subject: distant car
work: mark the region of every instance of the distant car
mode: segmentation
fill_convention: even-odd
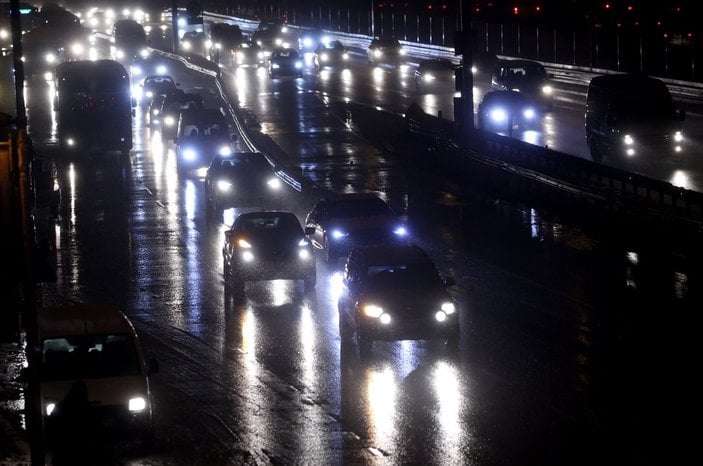
[[[548,74],[543,65],[539,62],[527,60],[499,60],[494,69],[493,75],[491,79],[491,85],[494,89],[501,90],[510,90],[520,92],[532,100],[544,110],[551,111],[553,107],[553,96],[552,75]]]
[[[322,29],[312,29],[301,32],[298,41],[298,47],[301,53],[307,53],[315,51],[319,46],[330,42],[331,38],[329,34]]]
[[[114,53],[115,58],[119,60],[131,60],[135,58],[146,58],[148,54],[147,38],[143,25],[132,19],[118,19],[113,25],[112,32],[115,50]]]
[[[490,131],[503,132],[511,136],[514,128],[528,129],[536,125],[539,120],[540,114],[540,110],[533,101],[529,99],[521,92],[503,90],[505,91],[489,91],[483,98],[478,107],[478,128]]]
[[[163,101],[161,107],[159,114],[159,127],[161,132],[162,142],[171,141],[176,135],[178,122],[181,112],[191,109],[200,109],[204,108],[203,100],[201,95],[197,93],[191,93],[181,92],[167,95]]]
[[[289,42],[288,38],[279,31],[275,29],[267,29],[263,30],[257,31],[252,34],[251,41],[261,48],[265,58],[269,57],[276,48],[290,48],[291,44]]]
[[[290,76],[303,77],[303,60],[298,51],[294,49],[286,48],[278,48],[274,50],[269,58],[268,70],[269,76],[273,78],[281,76]]]
[[[196,54],[204,57],[208,55],[209,50],[208,43],[208,37],[203,32],[197,31],[186,31],[180,41],[180,46],[183,52]]]
[[[157,93],[150,101],[147,106],[146,113],[147,118],[147,122],[152,129],[159,128],[161,124],[160,115],[162,105],[167,96],[171,94],[181,94],[183,91],[177,88],[170,91],[166,94]]]
[[[259,67],[265,65],[265,55],[263,49],[254,42],[248,41],[241,44],[231,51],[232,61],[233,66],[250,67]]]
[[[158,94],[162,94],[164,95],[171,91],[177,90],[177,84],[170,75],[160,74],[153,74],[145,76],[141,85],[141,95],[139,100],[142,105],[146,105],[150,103],[153,98]]]
[[[288,32],[288,28],[287,24],[283,21],[279,19],[273,18],[266,18],[261,20],[257,26],[256,31],[273,31],[277,34],[285,34]]]
[[[41,359],[39,369],[41,406],[45,421],[47,436],[52,437],[60,435],[65,426],[62,417],[71,415],[68,404],[71,398],[84,397],[85,404],[89,406],[101,429],[111,432],[147,439],[153,434],[151,390],[149,380],[150,376],[158,371],[158,362],[154,359],[146,363],[137,334],[132,324],[122,311],[113,306],[89,304],[70,304],[52,308],[42,308],[38,315],[38,334]]]
[[[313,51],[313,65],[316,70],[319,70],[326,67],[342,67],[346,66],[349,60],[349,53],[347,48],[338,40],[334,40],[320,45]]]
[[[305,231],[294,213],[285,211],[257,211],[240,214],[236,219],[231,228],[225,232],[225,240],[222,252],[223,256],[223,271],[226,291],[230,291],[237,296],[245,292],[245,283],[250,281],[283,279],[292,280],[303,280],[306,292],[312,290],[316,283],[316,264],[310,243],[307,239]]]
[[[209,34],[210,56],[217,56],[218,60],[230,55],[232,50],[236,49],[240,44],[244,42],[244,37],[239,26],[226,23],[211,23]]]
[[[399,41],[393,37],[384,36],[382,37],[377,37],[372,40],[367,50],[367,54],[368,62],[374,64],[379,64],[400,65],[404,63],[405,55],[405,51]]]
[[[372,193],[350,193],[346,194],[333,194],[320,198],[306,217],[306,226],[312,228],[311,240],[314,247],[322,252],[326,261],[331,264],[335,264],[340,258],[345,258],[354,247],[395,243],[406,243],[409,233],[407,227],[400,217],[396,215],[386,203],[376,195]]]
[[[187,176],[193,173],[200,177],[204,176],[213,157],[218,154],[225,155],[232,153],[232,142],[237,138],[229,133],[229,127],[223,113],[219,109],[206,108],[202,109],[190,109],[181,111],[175,141],[176,164],[178,173],[182,176]]]
[[[375,340],[386,341],[440,339],[449,347],[454,348],[459,344],[460,328],[457,305],[445,288],[454,284],[454,279],[442,278],[435,265],[426,252],[417,246],[405,245],[387,245],[354,249],[346,261],[342,283],[342,291],[338,301],[339,329],[343,344],[355,335],[361,353],[369,353]]]
[[[421,60],[415,72],[415,81],[416,89],[421,92],[432,90],[438,91],[455,90],[455,79],[456,65],[448,59],[442,58],[435,58]]]
[[[205,194],[208,211],[218,213],[224,208],[235,206],[265,205],[269,198],[277,194],[282,188],[279,178],[275,176],[271,166],[262,153],[250,152],[235,152],[228,155],[222,155],[218,154],[213,157],[205,176]]]

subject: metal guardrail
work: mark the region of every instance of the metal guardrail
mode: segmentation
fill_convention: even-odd
[[[465,129],[458,131],[453,123],[427,114],[416,106],[405,113],[409,131],[434,141],[435,145],[462,154],[453,160],[459,170],[471,163],[478,163],[569,194],[599,205],[610,210],[636,213],[640,216],[654,217],[686,227],[698,233],[703,233],[703,194],[675,186],[669,183],[596,163],[577,157],[536,146],[511,138],[479,130],[467,135]],[[480,137],[472,136],[479,131]]]

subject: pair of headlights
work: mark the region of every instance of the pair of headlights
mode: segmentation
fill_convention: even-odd
[[[391,315],[384,310],[381,306],[374,304],[367,304],[363,306],[363,313],[367,316],[379,320],[381,323],[386,325],[391,323],[392,319]],[[448,317],[456,312],[456,308],[455,304],[447,300],[446,302],[442,303],[439,310],[434,315],[436,321],[440,322],[444,322]]]

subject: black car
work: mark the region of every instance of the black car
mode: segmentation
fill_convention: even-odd
[[[314,247],[322,252],[327,262],[333,264],[337,262],[339,258],[344,258],[355,247],[393,243],[404,243],[408,237],[408,230],[401,218],[395,214],[385,202],[373,193],[349,193],[347,194],[334,194],[322,197],[306,216],[306,226],[313,229],[311,239]]]
[[[172,91],[177,90],[177,84],[170,75],[162,74],[153,74],[145,76],[141,84],[141,94],[140,103],[144,105],[148,105],[154,97],[160,94],[164,95]]]
[[[263,154],[251,152],[237,152],[227,155],[215,155],[212,160],[207,170],[205,178],[205,193],[208,212],[218,212],[222,209],[232,206],[239,206],[264,205],[273,196],[279,193],[282,188],[282,184]]]
[[[331,39],[328,33],[322,29],[310,29],[312,30],[303,31],[298,38],[298,47],[302,53],[314,52],[320,45],[329,43]]]
[[[384,36],[382,37],[377,37],[372,40],[367,50],[367,54],[368,62],[374,64],[402,65],[404,63],[405,55],[405,51],[399,41],[393,37]]]
[[[176,136],[179,117],[181,112],[190,109],[200,109],[204,108],[202,96],[197,93],[191,93],[181,92],[167,95],[162,104],[159,114],[159,127],[161,131],[161,137],[164,142],[172,140]]]
[[[236,218],[231,228],[225,232],[225,242],[222,250],[223,258],[223,270],[226,292],[230,291],[236,295],[241,295],[245,290],[245,283],[249,281],[286,279],[287,280],[303,280],[306,292],[312,290],[316,283],[316,266],[311,246],[299,221],[294,213],[285,211],[256,211],[241,214]]]
[[[175,141],[176,164],[179,175],[186,176],[194,172],[199,177],[204,177],[212,159],[216,155],[226,155],[232,153],[232,143],[237,137],[230,133],[229,126],[221,109],[205,108],[203,109],[190,109],[181,111]]]
[[[213,23],[210,27],[209,35],[210,43],[210,56],[217,56],[218,60],[222,57],[229,56],[231,52],[244,42],[244,37],[239,26],[226,23]]]
[[[208,55],[209,49],[208,45],[209,39],[203,32],[197,31],[187,31],[180,40],[180,46],[183,52],[190,54],[196,54],[204,57]]]
[[[405,245],[390,245],[355,249],[350,254],[345,265],[342,291],[338,301],[339,329],[343,344],[354,334],[362,354],[371,351],[374,339],[384,341],[442,339],[449,347],[457,347],[460,331],[457,306],[445,288],[454,284],[454,280],[450,278],[443,279],[427,253],[417,246]]]
[[[247,41],[242,43],[231,51],[232,62],[233,66],[250,67],[259,67],[265,65],[265,55],[263,49],[257,44],[251,41]]]
[[[535,105],[533,101],[520,92],[504,90],[506,91],[489,91],[483,98],[478,108],[478,125],[479,129],[506,133],[510,137],[514,128],[529,129],[533,127],[538,123],[540,116],[538,106]]]
[[[435,58],[421,60],[415,72],[415,84],[418,91],[423,92],[431,90],[438,91],[445,91],[449,90],[453,92],[455,89],[455,77],[456,67],[451,60],[443,58]]]
[[[321,44],[314,50],[312,60],[314,68],[317,70],[327,67],[346,67],[349,60],[349,53],[347,48],[338,40],[334,40],[329,42]]]
[[[287,40],[286,36],[276,29],[264,29],[266,30],[257,31],[252,34],[251,39],[252,42],[261,48],[265,58],[269,57],[272,53],[274,49],[288,45],[290,45]]]
[[[274,50],[269,58],[268,72],[271,78],[282,76],[290,76],[303,77],[303,60],[298,51],[294,49],[286,48],[278,48]]]
[[[535,104],[540,106],[543,110],[550,111],[553,107],[553,89],[551,81],[552,75],[548,74],[542,63],[528,60],[499,60],[495,67],[491,81],[491,85],[494,89],[501,90],[511,90],[520,92],[531,99]]]
[[[160,128],[161,124],[160,114],[163,103],[169,95],[181,95],[184,91],[178,88],[174,88],[166,93],[156,93],[148,103],[146,113],[148,122],[150,127],[155,129]]]

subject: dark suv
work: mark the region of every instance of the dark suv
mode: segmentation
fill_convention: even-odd
[[[454,279],[442,278],[434,264],[425,251],[417,246],[390,245],[355,249],[350,254],[346,263],[343,278],[343,288],[338,303],[340,333],[343,343],[355,334],[361,353],[369,353],[374,340],[411,340],[442,339],[449,347],[456,347],[460,334],[457,306],[445,288],[454,285]]]
[[[220,109],[188,109],[180,113],[176,138],[174,138],[177,168],[179,175],[187,175],[194,169],[199,177],[204,177],[207,169],[212,159],[216,154],[227,155],[232,152],[232,143],[237,137],[229,133],[229,127],[223,113]]]
[[[313,229],[311,240],[314,247],[322,252],[326,261],[334,266],[340,258],[345,258],[354,247],[358,247],[394,243],[404,243],[408,237],[408,230],[401,218],[394,213],[386,202],[373,193],[346,193],[342,194],[332,194],[321,197],[306,217],[306,226]]]
[[[553,110],[553,96],[552,77],[539,62],[527,60],[499,60],[495,68],[491,81],[492,89],[518,91],[540,106],[542,110],[549,111]]]

